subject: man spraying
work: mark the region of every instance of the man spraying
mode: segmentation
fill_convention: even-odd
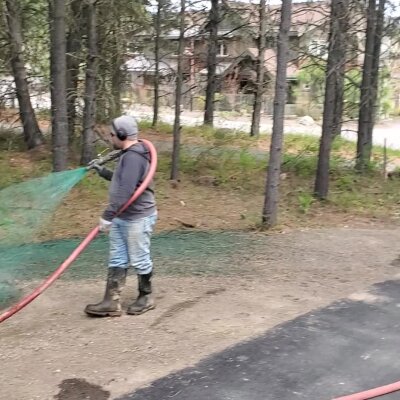
[[[109,253],[108,274],[104,299],[100,303],[86,305],[85,312],[91,316],[121,316],[122,312],[120,300],[121,292],[125,284],[128,269],[131,265],[137,274],[139,294],[137,298],[127,309],[127,313],[133,315],[141,314],[155,307],[152,295],[152,286],[151,281],[153,265],[150,253],[150,243],[153,230],[157,220],[157,211],[153,189],[151,185],[122,213],[116,217],[118,210],[127,202],[146,176],[150,163],[150,154],[144,145],[138,141],[138,127],[135,118],[128,116],[121,116],[112,121],[110,134],[114,148],[122,150],[115,172],[95,163],[90,166],[95,169],[101,177],[111,181],[109,192],[109,204],[100,219],[99,226],[100,231],[109,232]]]

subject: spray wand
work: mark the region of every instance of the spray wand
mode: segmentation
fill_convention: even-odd
[[[100,166],[105,164],[117,158],[122,154],[122,150],[114,150],[103,156],[102,157],[100,153],[98,156],[99,158],[94,159],[88,163],[87,168],[86,166],[87,170],[88,170],[96,168],[96,166]]]

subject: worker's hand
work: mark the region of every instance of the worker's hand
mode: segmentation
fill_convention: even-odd
[[[98,174],[101,174],[104,169],[104,166],[100,165],[95,162],[92,162],[89,166],[90,169],[94,169]]]
[[[111,227],[112,223],[112,221],[108,221],[102,218],[100,218],[99,223],[99,230],[102,232],[108,233]]]

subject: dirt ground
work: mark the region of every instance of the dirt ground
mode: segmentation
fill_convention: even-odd
[[[59,399],[63,400],[88,399],[114,399],[169,373],[194,364],[211,354],[252,337],[308,311],[327,305],[337,298],[350,297],[362,301],[371,301],[365,292],[372,283],[400,277],[399,247],[400,231],[395,227],[377,227],[364,229],[342,228],[299,230],[273,235],[253,234],[262,244],[257,252],[238,255],[236,262],[242,267],[230,276],[156,276],[155,283],[158,308],[141,316],[125,316],[109,319],[91,319],[82,314],[86,303],[101,299],[104,281],[66,281],[61,279],[24,310],[0,326],[0,362],[2,374],[0,385],[0,400]],[[132,275],[124,292],[124,307],[136,294]]]
[[[100,300],[104,289],[104,280],[59,280],[24,310],[0,325],[0,362],[2,377],[0,384],[0,400],[46,400],[115,399],[169,373],[195,364],[209,355],[258,335],[297,316],[328,304],[339,298],[348,297],[361,301],[371,301],[366,291],[371,284],[400,276],[399,242],[400,232],[397,227],[375,219],[358,217],[343,213],[321,211],[317,208],[306,215],[299,214],[295,221],[289,219],[271,234],[247,232],[261,243],[256,249],[238,253],[235,262],[238,266],[228,275],[217,274],[208,276],[160,274],[155,276],[156,309],[144,315],[107,319],[91,319],[84,316],[83,309],[87,303]],[[202,230],[240,230],[245,233],[258,222],[263,195],[228,194],[209,185],[196,185],[187,180],[171,189],[166,182],[157,187],[161,214],[157,231],[180,229],[190,226]],[[106,199],[84,202],[78,190],[73,192],[55,216],[58,223],[55,232],[47,232],[52,239],[81,235],[92,228],[105,204]],[[124,308],[136,296],[135,281],[131,275],[124,293]],[[148,139],[160,139],[157,134]],[[33,288],[37,282],[29,282]]]

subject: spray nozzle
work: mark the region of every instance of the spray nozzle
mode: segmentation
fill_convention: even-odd
[[[99,153],[98,158],[94,159],[88,163],[87,167],[85,167],[89,170],[95,168],[95,166],[104,165],[104,164],[113,160],[117,158],[121,155],[122,151],[120,150],[115,150],[103,156]]]

